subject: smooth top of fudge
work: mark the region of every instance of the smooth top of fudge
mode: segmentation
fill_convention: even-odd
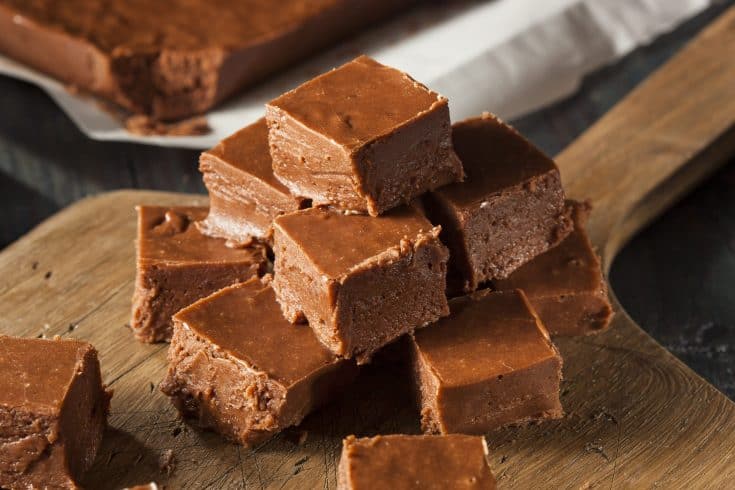
[[[446,104],[446,99],[422,85],[403,72],[383,65],[364,55],[313,79],[269,102],[269,106],[277,108],[314,132],[350,149],[358,148],[410,121],[440,104]]]
[[[289,29],[302,20],[333,6],[337,0],[314,0],[307,2],[300,0],[239,0],[235,2],[228,0],[113,0],[92,2],[84,0],[0,0],[0,6],[7,6],[28,19],[89,40],[101,50],[110,53],[117,51],[121,54],[128,50],[145,52],[165,48],[177,50],[202,49],[215,47],[234,48],[266,41],[280,31]]]
[[[501,290],[520,288],[531,298],[555,296],[585,292],[599,292],[602,275],[600,263],[585,232],[584,228],[590,208],[588,204],[568,201],[567,206],[571,207],[574,226],[574,231],[558,245],[545,253],[538,256],[515,271],[506,279],[493,281],[496,287]]]
[[[74,340],[28,339],[5,336],[0,336],[0,373],[6,373],[0,377],[0,405],[39,413],[54,414],[60,409],[72,381],[80,372],[80,366],[85,355],[95,348],[86,342]]]
[[[332,279],[339,278],[369,260],[382,257],[393,259],[401,253],[402,243],[415,240],[419,235],[431,233],[435,229],[426,218],[410,206],[403,206],[378,217],[355,214],[347,214],[322,208],[312,208],[279,217],[275,221],[275,227],[296,243],[321,273]]]
[[[246,282],[223,289],[206,298],[200,300],[174,315],[174,319],[217,348],[242,361],[251,369],[264,373],[286,386],[290,386],[318,369],[337,362],[337,358],[319,342],[309,325],[293,325],[284,318],[273,291],[268,283],[254,277]]]
[[[217,146],[203,153],[202,158],[211,157],[240,171],[245,172],[259,179],[284,194],[289,195],[288,189],[273,175],[272,162],[268,144],[268,130],[264,117],[254,123],[241,129],[223,140]]]
[[[174,264],[191,263],[219,263],[233,261],[241,262],[250,259],[255,263],[264,260],[262,247],[234,248],[227,247],[224,240],[211,238],[200,233],[194,223],[206,218],[208,210],[204,207],[180,207],[138,206],[139,227],[138,242],[139,258],[144,261],[154,261]]]
[[[481,117],[473,118],[453,124],[452,133],[454,149],[462,162],[466,176],[465,181],[440,188],[435,192],[459,206],[468,206],[482,202],[490,195],[527,182],[537,176],[558,170],[554,162],[513,128],[491,114],[485,112]]]
[[[373,488],[383,488],[402,489],[406,488],[439,489],[449,488],[458,489],[495,489],[495,479],[487,463],[487,447],[482,437],[462,435],[431,436],[389,435],[357,439],[351,435],[343,441],[343,458],[347,457],[351,463],[349,469],[350,479],[354,489]]]
[[[550,340],[549,335],[533,311],[525,295],[521,291],[493,292],[483,290],[470,295],[449,300],[451,315],[441,319],[435,325],[416,331],[414,335],[423,357],[431,366],[441,381],[448,386],[463,386],[528,367],[557,356],[557,352]]]

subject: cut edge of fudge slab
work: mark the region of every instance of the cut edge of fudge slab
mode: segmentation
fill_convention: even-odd
[[[497,485],[488,461],[489,451],[484,437],[455,434],[449,435],[412,435],[396,434],[360,438],[350,435],[344,439],[337,474],[337,490],[363,490],[377,488],[471,488],[493,490]]]
[[[0,397],[0,487],[25,488],[48,486],[74,488],[93,463],[102,441],[112,393],[106,389],[102,382],[97,352],[92,345],[82,341],[54,339],[24,339],[0,335],[0,352],[12,366],[16,376],[11,376],[2,384],[4,393]],[[34,350],[44,351],[35,362],[35,369],[44,368],[43,372],[31,373],[23,365]],[[12,347],[22,349],[23,359],[13,359]],[[45,401],[40,394],[33,399],[39,388],[49,390]],[[55,364],[47,369],[39,359],[45,359]],[[27,383],[22,394],[16,391],[20,382]],[[60,362],[73,361],[73,365],[59,366]],[[24,400],[13,400],[14,395],[22,395]],[[67,347],[74,352],[61,352]]]
[[[564,194],[558,169],[554,162],[524,138],[513,128],[491,114],[485,113],[479,117],[453,124],[453,140],[455,149],[465,168],[466,178],[464,182],[451,184],[424,195],[424,204],[427,214],[434,223],[442,226],[442,238],[450,249],[450,294],[470,293],[484,282],[506,277],[523,264],[561,242],[572,231],[572,223],[564,204]]]
[[[200,46],[182,47],[153,44],[104,46],[89,36],[75,35],[63,27],[33,17],[32,13],[0,4],[0,30],[7,34],[0,38],[0,52],[77,88],[108,99],[133,113],[146,114],[157,120],[173,120],[203,113],[225,99],[295,61],[373,22],[405,8],[413,0],[389,1],[351,0],[330,3],[317,11],[273,27],[270,31],[238,45],[210,45],[205,42]],[[150,32],[153,38],[160,33]]]
[[[446,99],[413,79],[407,74],[381,64],[364,55],[313,79],[269,102],[266,107],[270,147],[274,162],[274,174],[296,194],[309,198],[317,205],[330,205],[339,209],[366,213],[376,216],[402,204],[406,204],[422,193],[463,179],[462,165],[452,147],[448,104]],[[381,91],[394,100],[379,101]],[[381,103],[390,107],[379,113]],[[402,99],[396,99],[398,93],[402,94]]]
[[[450,312],[445,295],[447,251],[438,237],[440,228],[434,227],[412,208],[407,207],[377,218],[360,215],[346,215],[332,210],[314,208],[278,218],[275,222],[275,274],[273,286],[285,317],[292,323],[307,320],[321,342],[337,355],[356,359],[359,364],[367,363],[374,352],[402,335],[427,325]],[[377,236],[381,220],[406,219],[412,234],[386,238],[385,243],[373,244],[365,256],[351,264],[346,257],[348,246],[326,230],[309,227],[303,228],[308,234],[321,233],[333,241],[315,250],[311,235],[301,237],[295,222],[313,219],[339,221],[336,229],[347,230],[346,226],[358,223],[353,236],[344,239],[363,239],[367,235]],[[342,263],[336,265],[320,256],[332,253],[340,258]],[[307,251],[303,247],[300,240],[313,247]],[[426,226],[414,229],[420,222]]]
[[[131,328],[138,341],[150,343],[168,341],[172,331],[171,316],[180,309],[222,288],[264,274],[267,260],[264,249],[259,245],[242,248],[228,248],[224,240],[207,237],[201,234],[194,224],[206,216],[208,209],[200,207],[172,206],[138,206],[138,238],[136,242],[136,279],[131,312]],[[160,256],[148,253],[149,249],[159,252]],[[166,253],[179,255],[167,258]],[[147,235],[155,231],[158,235],[152,236]],[[163,244],[156,250],[158,241]]]
[[[231,440],[247,447],[263,442],[287,427],[299,424],[308,413],[326,403],[352,381],[357,371],[354,363],[334,356],[317,339],[307,325],[291,325],[282,317],[270,284],[270,279],[267,275],[263,280],[254,278],[246,282],[228,287],[200,300],[176,314],[174,332],[168,356],[169,370],[160,387],[184,417],[204,428],[212,429]],[[269,341],[255,336],[228,342],[226,337],[234,335],[237,328],[233,301],[258,306],[258,314],[270,315],[278,325],[271,324],[269,331],[280,338]],[[282,356],[289,356],[294,363],[307,363],[306,367],[300,364],[288,371],[268,364],[274,358],[264,359],[263,349],[282,347]],[[221,312],[222,323],[207,325],[196,315],[215,307]],[[291,348],[319,349],[316,353],[296,355],[289,350],[289,342]],[[259,322],[258,318],[243,317],[242,321]],[[245,347],[238,346],[237,342],[252,344]],[[249,329],[258,330],[254,322]],[[250,355],[243,351],[252,348]]]
[[[519,302],[523,305],[519,315],[511,320],[532,321],[535,329],[528,340],[538,345],[539,358],[519,367],[513,367],[501,359],[492,361],[505,367],[477,380],[446,380],[447,373],[438,371],[435,365],[430,362],[420,344],[427,341],[421,335],[438,335],[437,329],[460,329],[458,325],[451,325],[452,314],[429,328],[415,332],[411,339],[411,359],[422,430],[428,434],[464,433],[473,434],[482,434],[508,426],[520,426],[563,417],[564,412],[559,399],[559,388],[562,377],[563,361],[556,346],[552,343],[546,330],[522,291],[491,292],[483,290],[450,301],[451,312],[456,315],[459,308],[471,308],[481,301]],[[478,338],[459,338],[464,332],[456,330],[443,338],[450,348],[444,350],[456,359],[462,354],[451,342],[478,343]],[[492,343],[486,338],[491,353]],[[530,352],[531,343],[524,350]],[[468,370],[475,373],[480,370]]]
[[[272,241],[272,222],[277,216],[301,209],[306,204],[304,199],[292,196],[287,187],[273,176],[272,163],[268,145],[268,132],[265,119],[261,119],[226,138],[213,148],[201,154],[199,168],[210,197],[209,212],[206,218],[197,224],[204,235],[230,240],[233,244],[248,245],[253,239],[268,243]]]
[[[592,206],[587,202],[566,201],[574,224],[574,231],[558,245],[525,264],[504,280],[499,280],[492,282],[498,290],[522,289],[549,331],[553,335],[587,335],[601,332],[608,328],[613,316],[612,307],[609,300],[607,282],[603,274],[600,260],[587,236],[585,225]]]

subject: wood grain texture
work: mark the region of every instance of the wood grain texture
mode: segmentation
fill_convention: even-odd
[[[417,416],[406,394],[404,375],[391,363],[379,363],[364,370],[357,383],[333,404],[309,417],[300,428],[309,432],[304,445],[293,442],[297,435],[292,430],[251,451],[227,443],[215,434],[183,426],[170,404],[156,388],[165,370],[165,345],[139,345],[127,327],[134,275],[135,203],[182,204],[202,202],[202,197],[152,192],[124,191],[86,199],[46,221],[0,255],[0,331],[23,336],[70,336],[90,340],[100,351],[104,378],[115,391],[109,430],[99,457],[86,482],[88,488],[117,488],[153,480],[173,488],[333,488],[341,438],[346,435],[418,431]],[[729,488],[735,480],[735,405],[648,337],[626,315],[616,302],[617,316],[610,331],[594,337],[559,340],[558,344],[566,362],[562,398],[568,416],[563,420],[534,427],[505,430],[488,435],[493,468],[503,488],[653,488]],[[637,229],[717,164],[728,151],[735,109],[735,65],[724,61],[735,59],[735,11],[731,11],[559,156],[564,181],[573,197],[591,197],[597,206],[591,221],[591,232],[608,265],[618,247]],[[169,476],[158,467],[161,454],[173,449],[175,469]],[[689,97],[700,103],[683,102]]]

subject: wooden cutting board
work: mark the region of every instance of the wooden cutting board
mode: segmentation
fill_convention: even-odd
[[[408,397],[405,377],[391,364],[368,367],[340,400],[307,418],[299,430],[291,430],[252,451],[227,443],[215,434],[186,427],[157,387],[165,371],[166,345],[142,345],[135,342],[127,325],[134,277],[135,204],[204,204],[202,197],[153,192],[121,191],[83,200],[45,222],[0,254],[0,332],[14,335],[75,337],[90,340],[100,351],[104,378],[115,392],[103,447],[85,483],[88,488],[116,489],[153,480],[170,488],[333,488],[341,443],[343,436],[418,431],[418,417]],[[562,399],[567,415],[563,420],[529,428],[505,430],[488,435],[492,464],[501,488],[735,488],[735,404],[677,360],[634,324],[615,300],[616,315],[612,329],[595,337],[557,340],[566,363]],[[651,77],[557,158],[569,196],[592,199],[595,206],[589,228],[607,267],[626,239],[735,151],[735,9],[731,9],[679,54]],[[160,459],[170,449],[175,467],[170,475],[161,469]]]

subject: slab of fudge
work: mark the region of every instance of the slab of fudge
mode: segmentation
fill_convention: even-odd
[[[174,332],[168,356],[169,369],[161,388],[172,400],[184,417],[195,420],[201,426],[213,429],[232,441],[248,446],[260,443],[287,427],[299,424],[306,415],[338,393],[354,379],[357,369],[353,362],[338,358],[325,348],[307,325],[293,325],[284,319],[268,281],[254,278],[246,282],[228,287],[183,309],[174,316]]]
[[[178,207],[138,206],[137,261],[136,285],[132,303],[131,327],[137,339],[144,342],[168,341],[171,337],[172,325],[171,316],[185,306],[226,286],[247,280],[264,272],[267,260],[264,249],[259,246],[240,248],[227,247],[224,240],[207,237],[200,233],[194,223],[207,217],[207,207]]]
[[[178,119],[203,112],[242,89],[345,36],[407,6],[414,0],[282,0],[248,0],[233,2],[226,0],[115,0],[92,2],[86,0],[0,0],[0,52],[64,82],[107,99],[134,113],[146,114],[157,120]]]
[[[215,147],[200,156],[200,168],[210,199],[210,205],[208,217],[198,224],[202,232],[209,236],[227,239],[234,243],[247,243],[255,239],[264,242],[270,242],[272,238],[272,223],[276,216],[301,209],[304,200],[291,196],[287,188],[273,175],[272,162],[268,146],[268,132],[265,120],[261,120],[240,130],[222,141]]]
[[[437,436],[387,435],[363,438],[349,436],[343,440],[343,446],[338,471],[338,490],[364,490],[381,488],[397,490],[419,489],[426,490],[462,489],[492,490],[496,488],[496,482],[487,462],[488,450],[484,438],[478,436],[456,435]]]
[[[44,488],[60,488],[77,489],[77,483],[93,463],[103,437],[111,394],[106,391],[102,383],[97,353],[93,346],[85,342],[74,340],[25,339],[0,335],[0,488],[15,489]]]
[[[276,218],[274,228],[275,276],[273,286],[286,318],[293,322],[306,318],[321,341],[335,354],[366,363],[375,351],[404,334],[434,321],[449,313],[445,296],[447,251],[438,238],[439,230],[412,207],[405,206],[375,218],[365,215],[347,214],[321,208],[312,208]]]
[[[559,173],[555,163],[513,129],[492,115],[486,113],[480,117],[457,123],[453,126],[454,148],[462,161],[466,174],[466,181],[447,186],[425,195],[424,207],[433,223],[442,225],[442,238],[450,249],[449,277],[451,294],[472,292],[484,281],[506,277],[517,268],[560,242],[572,229],[571,221],[565,212],[564,196]]]
[[[607,284],[603,275],[600,261],[586,234],[585,225],[590,208],[588,204],[568,201],[574,225],[574,231],[558,245],[517,269],[507,279],[495,281],[494,286],[500,290],[522,289],[547,328],[552,335],[585,335],[599,332],[609,326],[613,314],[607,292]]]
[[[340,209],[367,212],[374,217],[427,191],[463,179],[462,165],[453,150],[447,100],[414,80],[405,73],[380,64],[366,56],[360,56],[353,61],[311,80],[265,105],[274,172],[289,188],[293,194],[310,198],[316,205],[327,204]]]
[[[412,363],[421,409],[421,427],[427,433],[450,433],[483,434],[507,425],[520,425],[536,421],[559,418],[564,414],[559,399],[559,386],[562,375],[562,360],[547,331],[533,310],[522,291],[492,292],[482,290],[466,296],[450,300],[451,315],[424,329],[417,330],[412,339]]]

